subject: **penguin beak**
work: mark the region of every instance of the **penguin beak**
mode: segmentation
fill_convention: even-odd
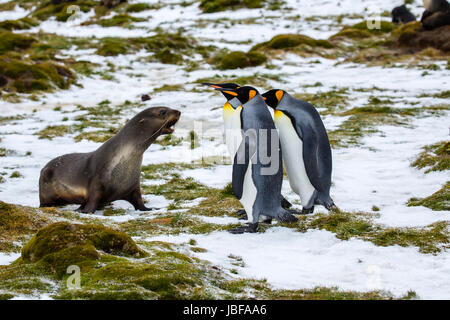
[[[202,85],[206,85],[216,89],[222,88],[220,85],[211,83],[204,82],[203,84],[202,82]]]
[[[220,91],[220,92],[228,94],[232,96],[237,97],[238,95],[239,94],[234,91],[233,90],[233,89],[226,88],[222,88],[218,87],[220,88],[215,88],[215,90]]]

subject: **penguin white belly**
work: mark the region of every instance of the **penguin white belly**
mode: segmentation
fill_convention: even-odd
[[[243,188],[243,192],[240,201],[244,208],[247,214],[248,220],[249,222],[253,223],[253,205],[256,199],[257,194],[257,190],[252,178],[252,162],[250,161],[244,177]]]
[[[240,105],[237,109],[233,109],[228,103],[225,103],[223,111],[224,126],[225,132],[225,141],[233,163],[234,157],[242,141],[241,123],[240,119],[240,115],[242,108]]]
[[[302,205],[306,205],[310,200],[315,190],[308,177],[303,159],[303,143],[294,128],[290,119],[280,111],[276,110],[275,113],[275,124],[278,128],[283,155],[283,160],[292,190],[300,196]]]
[[[226,103],[223,110],[223,114],[225,133],[225,139],[233,164],[234,162],[234,158],[240,145],[243,141],[240,115],[242,110],[241,106],[235,109],[234,109],[227,103]],[[240,201],[246,211],[249,223],[253,221],[253,205],[255,201],[257,193],[257,190],[252,178],[252,162],[250,161],[244,177],[242,197],[241,197]]]

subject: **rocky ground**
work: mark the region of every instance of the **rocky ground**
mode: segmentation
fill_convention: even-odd
[[[418,22],[399,27],[389,23],[393,1],[297,1],[129,1],[109,10],[97,1],[76,1],[54,5],[50,1],[0,0],[0,299],[82,298],[143,299],[225,298],[292,299],[375,299],[450,298],[449,182],[450,33],[447,27],[425,33]],[[199,84],[205,81],[250,84],[262,91],[279,87],[315,105],[322,116],[332,144],[334,161],[332,197],[343,212],[329,213],[320,206],[313,215],[300,217],[298,224],[261,224],[258,234],[232,235],[225,231],[240,224],[234,212],[241,207],[230,191],[231,170],[222,132],[222,96]],[[183,112],[174,134],[162,137],[145,152],[141,183],[147,205],[160,209],[149,212],[137,212],[127,202],[117,201],[90,216],[72,211],[78,206],[39,209],[38,184],[40,169],[51,159],[64,153],[93,151],[118,131],[127,120],[146,107],[164,105]],[[67,266],[80,266],[81,289],[67,288]],[[297,209],[302,205],[285,180],[282,191]],[[367,21],[376,12],[383,18],[379,29],[367,29]],[[420,17],[421,1],[407,1],[415,16]],[[153,99],[141,102],[142,94],[149,94]],[[68,11],[69,5],[77,5],[80,10]]]

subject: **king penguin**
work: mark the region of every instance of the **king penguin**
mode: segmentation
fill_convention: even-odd
[[[286,210],[281,207],[282,165],[282,159],[281,150],[278,144],[279,138],[270,113],[262,97],[254,87],[244,86],[235,89],[227,88],[216,88],[221,92],[237,98],[240,104],[235,111],[233,125],[239,125],[242,137],[233,160],[232,186],[233,192],[243,206],[248,216],[248,224],[230,230],[230,232],[236,234],[248,232],[252,233],[256,232],[260,218],[266,216],[282,222],[294,222],[298,219]]]
[[[237,97],[235,92],[229,92],[221,89],[239,89],[241,86],[235,83],[229,83],[217,84],[204,82],[203,85],[207,85],[221,92],[227,100],[223,107],[223,115],[225,134],[225,140],[227,147],[232,159],[234,159],[240,143],[242,139],[241,128],[240,113],[242,109],[242,103]],[[281,205],[284,209],[288,209],[292,207],[292,204],[282,196],[281,201]],[[241,220],[247,220],[247,215],[245,210],[238,210],[237,214]],[[264,222],[270,222],[269,218]]]
[[[274,121],[280,135],[281,147],[283,151],[283,160],[292,190],[299,195],[303,207],[302,214],[313,213],[315,204],[323,205],[328,211],[337,209],[330,195],[332,164],[332,157],[330,143],[323,123],[315,107],[304,101],[296,99],[283,90],[274,89],[267,92],[262,95],[267,105],[274,109]]]

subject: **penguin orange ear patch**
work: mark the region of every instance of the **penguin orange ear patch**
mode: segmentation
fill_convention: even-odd
[[[239,95],[235,92],[229,91],[222,91],[229,94],[233,96],[237,96]]]
[[[278,101],[279,102],[280,102],[283,96],[283,91],[279,90],[276,92],[276,97]]]
[[[256,91],[254,90],[250,90],[249,93],[249,100],[253,98],[255,95],[256,97]]]

